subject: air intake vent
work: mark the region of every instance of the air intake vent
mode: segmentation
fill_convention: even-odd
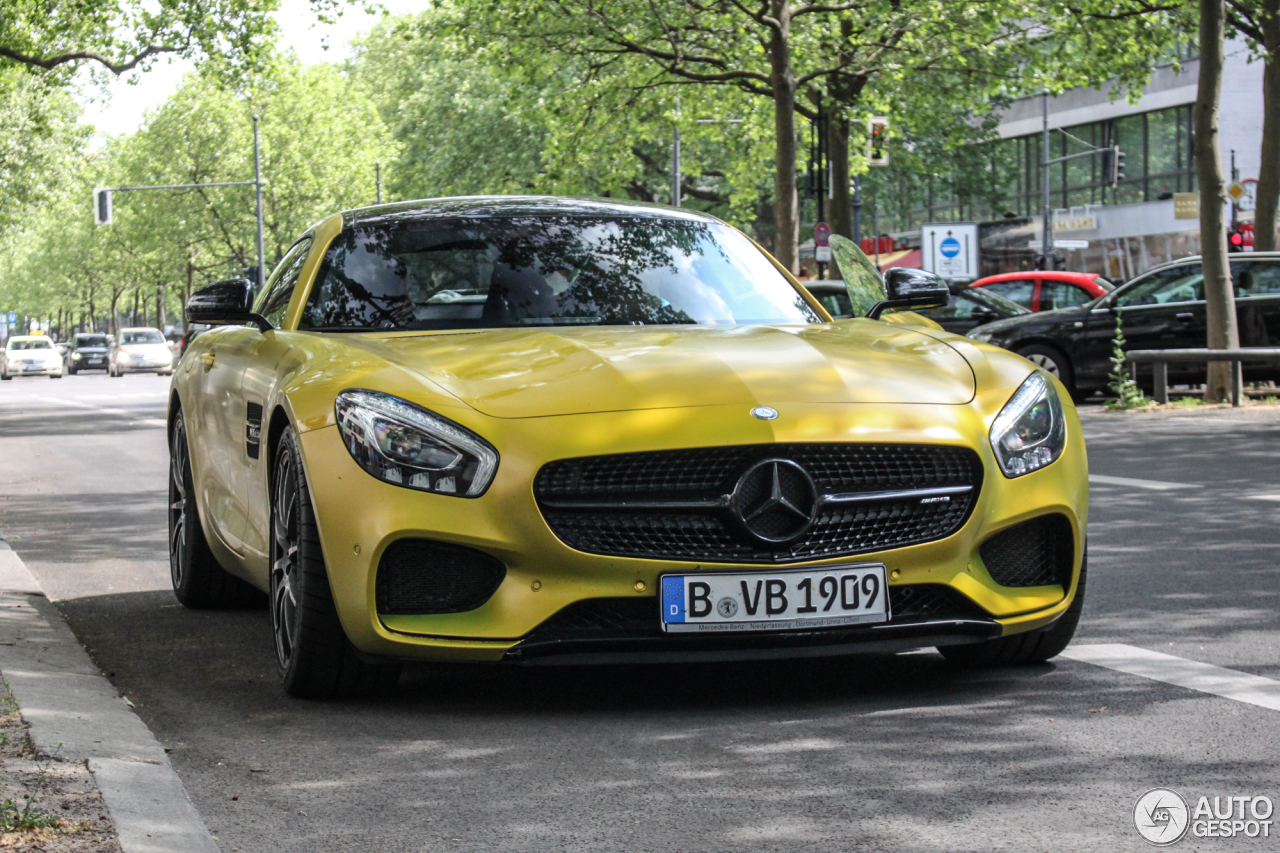
[[[1074,538],[1069,520],[1061,514],[1052,514],[1021,523],[991,537],[980,546],[979,553],[991,576],[998,584],[1008,587],[1028,587],[1060,584],[1065,588],[1069,585],[1074,563]]]
[[[420,539],[401,539],[388,546],[379,564],[376,581],[376,605],[379,613],[389,615],[410,615],[464,612],[478,608],[492,596],[505,577],[505,566],[495,558],[474,549]]]

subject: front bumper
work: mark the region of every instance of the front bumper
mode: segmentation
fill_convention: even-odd
[[[54,364],[26,365],[19,362],[6,365],[5,371],[7,375],[15,377],[22,376],[58,376],[63,374],[63,368],[61,362]]]
[[[782,415],[770,423],[748,418],[740,406],[658,410],[507,420],[470,415],[464,423],[496,445],[503,454],[496,478],[482,498],[464,499],[409,490],[375,480],[352,460],[333,425],[301,432],[300,439],[336,605],[347,636],[365,654],[408,659],[492,661],[627,659],[714,659],[847,653],[853,650],[893,650],[966,642],[1046,627],[1061,617],[1075,593],[1087,519],[1087,462],[1078,420],[1068,403],[1068,447],[1050,466],[1011,481],[999,473],[985,435],[1002,399],[987,413],[979,405],[775,405]],[[706,569],[769,572],[761,564],[701,563],[603,556],[575,551],[556,538],[542,517],[531,487],[539,467],[551,460],[602,453],[625,453],[666,448],[768,443],[772,442],[864,442],[960,445],[972,448],[981,456],[985,474],[978,500],[963,527],[943,539],[883,551],[786,564],[786,568],[880,561],[889,570],[890,588],[943,584],[973,606],[961,619],[948,614],[857,628],[707,637],[634,634],[571,642],[538,640],[538,628],[574,603],[595,599],[638,600],[652,607],[652,630],[660,633],[655,593],[660,574]],[[375,605],[376,566],[391,542],[412,537],[453,543],[482,551],[504,562],[506,577],[490,599],[470,612],[431,615],[379,615]],[[984,539],[1019,523],[1052,512],[1069,520],[1075,555],[1069,586],[1001,587],[991,578],[977,550]]]

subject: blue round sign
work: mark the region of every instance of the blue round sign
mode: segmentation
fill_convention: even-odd
[[[961,252],[961,244],[953,237],[948,237],[940,243],[939,250],[942,255],[948,258],[954,258]]]

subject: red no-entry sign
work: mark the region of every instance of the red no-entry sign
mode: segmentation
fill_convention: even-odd
[[[815,241],[815,246],[823,247],[829,245],[829,238],[832,232],[830,226],[824,222],[820,222],[816,224],[814,231]]]

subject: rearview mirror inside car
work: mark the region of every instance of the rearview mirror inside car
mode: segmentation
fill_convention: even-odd
[[[884,281],[886,296],[885,300],[874,306],[866,315],[872,319],[877,319],[883,311],[892,308],[931,308],[948,306],[950,299],[950,291],[945,281],[936,275],[922,270],[894,267],[884,272]]]
[[[252,311],[254,286],[246,279],[229,279],[203,288],[192,294],[185,308],[186,324],[200,323],[210,325],[232,325],[255,324],[262,332],[273,328],[269,321]]]

